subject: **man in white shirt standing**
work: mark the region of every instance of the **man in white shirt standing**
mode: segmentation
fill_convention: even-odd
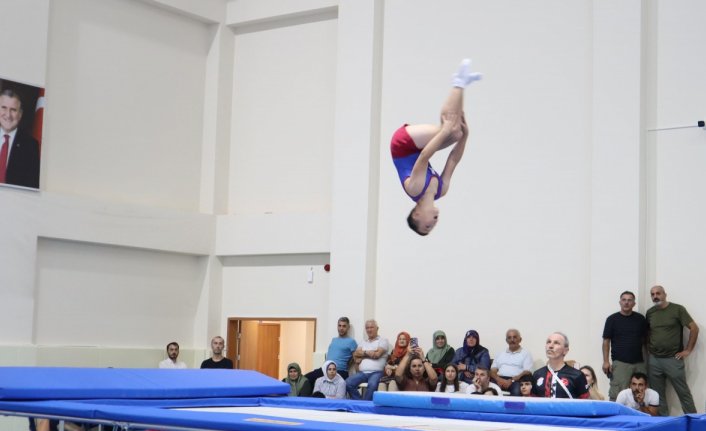
[[[353,355],[355,361],[358,365],[358,372],[350,376],[346,381],[346,389],[351,399],[359,400],[361,397],[357,387],[363,382],[367,382],[367,388],[364,399],[371,400],[382,376],[390,347],[388,340],[378,335],[378,326],[375,320],[371,319],[365,322],[365,329],[367,337],[364,341],[359,344]]]
[[[179,346],[177,342],[171,342],[167,345],[166,350],[168,358],[164,360],[159,363],[159,368],[168,369],[183,369],[187,368],[186,364],[182,361],[178,361],[179,351]]]
[[[616,398],[616,402],[626,406],[654,416],[659,416],[659,395],[655,390],[648,388],[648,379],[647,375],[641,372],[636,372],[631,375],[630,387],[621,391]]]

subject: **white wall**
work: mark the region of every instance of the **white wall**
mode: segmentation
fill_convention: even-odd
[[[161,344],[165,339],[177,341],[192,347],[195,310],[204,280],[206,258],[134,249],[40,239],[38,245],[36,307],[33,342],[42,345],[66,345],[128,347],[147,347]]]
[[[649,222],[650,228],[654,233],[647,248],[652,265],[647,284],[660,284],[664,286],[670,301],[684,305],[701,328],[702,336],[686,362],[687,373],[697,408],[701,413],[706,401],[706,395],[703,391],[706,373],[702,366],[706,352],[706,344],[703,337],[706,312],[702,306],[702,287],[706,281],[706,252],[703,246],[706,235],[703,221],[706,216],[706,196],[703,189],[706,179],[703,168],[706,164],[706,129],[694,127],[687,129],[653,132],[649,135],[650,153],[653,169],[650,181],[649,198],[653,204]],[[696,51],[706,36],[706,31],[697,18],[706,12],[706,6],[703,2],[683,0],[675,2],[658,2],[654,5],[656,44],[651,46],[655,69],[653,119],[649,129],[687,125],[695,126],[698,120],[704,120],[704,104],[706,89],[700,83],[706,71],[706,62]],[[676,397],[669,398],[672,413],[680,411]]]
[[[244,2],[230,2],[227,22],[234,33],[234,55],[230,161],[228,187],[228,214],[219,216],[216,249],[224,264],[223,274],[222,325],[231,317],[314,317],[321,322],[327,322],[328,276],[322,265],[329,262],[330,238],[331,190],[336,72],[337,22],[331,2],[287,4]],[[314,271],[314,284],[308,284],[305,279],[311,267]],[[326,337],[318,337],[317,350],[326,348]]]
[[[309,264],[292,264],[280,263],[272,265],[254,263],[247,266],[225,266],[223,272],[223,285],[222,310],[223,316],[252,317],[315,317],[320,319],[326,312],[324,308],[327,302],[329,281],[328,274],[323,270],[322,265],[313,262]],[[307,282],[308,272],[313,268],[313,283]],[[319,323],[325,325],[326,321]]]
[[[69,0],[58,2],[8,2],[4,16],[22,20],[22,33],[9,23],[1,27],[4,42],[20,48],[19,61],[4,61],[3,78],[47,86],[48,103],[46,112],[40,193],[0,187],[0,250],[2,297],[0,304],[2,363],[58,365],[68,363],[62,349],[82,348],[81,364],[105,365],[108,357],[134,357],[134,364],[140,364],[155,351],[163,358],[163,346],[174,337],[183,342],[188,356],[199,326],[205,326],[203,289],[211,287],[206,258],[212,249],[215,220],[212,215],[198,213],[202,133],[203,89],[212,31],[198,10],[177,13],[138,2],[113,2],[101,4]]]
[[[386,2],[382,119],[379,228],[376,315],[385,333],[392,338],[401,329],[420,337],[426,348],[434,330],[444,329],[451,343],[458,348],[466,330],[476,329],[492,354],[503,347],[506,328],[519,327],[527,345],[539,357],[545,336],[553,330],[563,330],[574,340],[587,339],[588,308],[580,305],[588,300],[591,191],[591,16],[588,2],[543,2],[541,6],[522,2],[448,2],[441,8],[425,1]],[[469,143],[446,196],[438,202],[440,222],[432,235],[422,238],[411,232],[404,221],[413,204],[403,192],[389,158],[388,137],[403,123],[435,123],[450,86],[450,75],[465,56],[474,58],[473,67],[485,74],[484,79],[465,90],[465,108],[470,130]],[[585,358],[593,345],[574,343],[571,357]],[[431,164],[441,172],[448,153],[434,157]],[[536,319],[537,312],[547,317]]]
[[[44,86],[45,79],[48,26],[49,0],[9,0],[3,3],[4,13],[0,14],[0,27],[4,37],[0,43],[0,47],[6,59],[0,66],[0,77],[38,86]]]
[[[42,172],[42,189],[97,198],[109,196],[109,200],[194,211],[198,208],[200,184],[203,96],[207,54],[213,35],[211,29],[202,23],[137,2],[66,0],[52,4],[50,19],[49,62],[47,85],[46,133]]]
[[[284,22],[281,27],[239,33],[236,26],[232,120],[229,213],[250,214],[302,212],[309,213],[326,213],[330,211],[330,187],[332,148],[336,45],[336,20],[326,20],[294,25]]]
[[[0,350],[2,363],[65,363],[77,351],[99,364],[139,348],[139,362],[158,354],[171,336],[163,328],[171,325],[196,363],[214,332],[224,333],[227,316],[316,317],[318,324],[316,350],[324,351],[340,315],[348,315],[359,329],[366,318],[377,317],[385,337],[407,329],[429,347],[432,331],[442,328],[456,346],[467,329],[476,328],[492,353],[502,349],[504,330],[515,325],[539,363],[546,334],[557,329],[570,334],[573,359],[599,367],[601,326],[623,289],[636,290],[643,313],[649,305],[645,295],[652,283],[662,283],[673,301],[687,305],[698,323],[706,318],[697,306],[703,277],[703,193],[704,129],[646,133],[647,128],[691,124],[703,118],[705,60],[698,55],[705,31],[699,20],[705,6],[697,0],[657,1],[559,0],[523,1],[321,0],[286,2],[250,0],[210,1],[198,6],[180,0],[106,1],[98,5],[86,0],[13,1],[4,6],[36,31],[14,43],[22,29],[4,19],[0,31],[4,52],[21,60],[0,65],[2,77],[48,87],[41,193],[0,187],[0,287]],[[389,161],[388,138],[402,122],[435,122],[453,71],[464,55],[486,76],[466,92],[466,113],[472,130],[467,152],[440,207],[440,226],[425,239],[410,233],[403,222],[411,206]],[[67,311],[103,278],[116,305],[106,337],[84,331],[95,311],[58,320],[59,310]],[[686,363],[699,412],[705,403],[702,341]],[[114,291],[127,284],[139,296],[160,312],[121,322],[133,303]],[[178,322],[160,307],[168,286],[174,284],[171,307],[183,314]],[[141,324],[152,327],[126,342],[125,333]],[[88,311],[102,308],[102,295],[86,302]],[[440,170],[446,155],[441,153],[431,162]],[[308,268],[314,268],[314,284],[305,283]],[[321,267],[331,260],[331,274]]]
[[[642,50],[643,36],[642,32],[645,10],[641,1],[612,2],[596,0],[593,4],[593,40],[592,44],[593,78],[591,165],[592,172],[591,195],[590,290],[588,304],[589,316],[589,340],[596,340],[595,347],[600,343],[606,316],[615,312],[618,292],[629,290],[635,292],[639,303],[642,296],[642,288],[645,282],[644,237],[646,231],[645,218],[644,180],[646,176],[645,155],[643,142],[645,114],[641,107],[646,106],[648,97],[643,91],[646,80],[641,76],[646,59]],[[600,351],[594,347],[584,361],[594,365],[603,363]],[[604,375],[599,372],[599,381],[604,388],[609,384]],[[615,43],[616,39],[622,40],[620,44]],[[645,311],[639,307],[636,311]]]

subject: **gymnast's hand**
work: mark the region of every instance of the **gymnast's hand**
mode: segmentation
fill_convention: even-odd
[[[461,123],[462,139],[466,139],[468,136],[468,126],[466,122],[465,116],[461,116]]]

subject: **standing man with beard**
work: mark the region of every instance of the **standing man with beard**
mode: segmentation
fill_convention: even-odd
[[[678,396],[684,413],[696,413],[694,401],[686,379],[684,359],[688,357],[695,347],[699,332],[698,326],[684,307],[678,304],[668,302],[666,292],[662,286],[656,285],[651,288],[650,293],[654,306],[647,311],[646,316],[649,325],[648,340],[649,358],[648,362],[649,380],[652,387],[659,395],[659,415],[664,416],[670,415],[666,399],[666,379],[670,381]],[[688,342],[685,349],[683,342],[683,328],[687,328],[689,332]]]
[[[567,336],[560,332],[554,332],[548,336],[545,345],[545,350],[548,360],[546,366],[541,368],[534,372],[533,376],[534,386],[533,384],[532,394],[538,397],[557,398],[589,399],[589,391],[586,379],[582,372],[566,364],[565,357],[569,350],[569,341]]]
[[[212,357],[202,362],[200,368],[203,369],[233,369],[233,361],[223,355],[224,346],[224,339],[220,336],[216,336],[211,341]]]

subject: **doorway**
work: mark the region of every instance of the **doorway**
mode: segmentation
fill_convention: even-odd
[[[248,369],[257,371],[277,379],[282,379],[286,374],[286,368],[289,363],[296,362],[300,365],[303,373],[309,372],[312,367],[315,344],[316,326],[316,318],[228,318],[226,356],[234,361],[234,368],[239,369]]]

